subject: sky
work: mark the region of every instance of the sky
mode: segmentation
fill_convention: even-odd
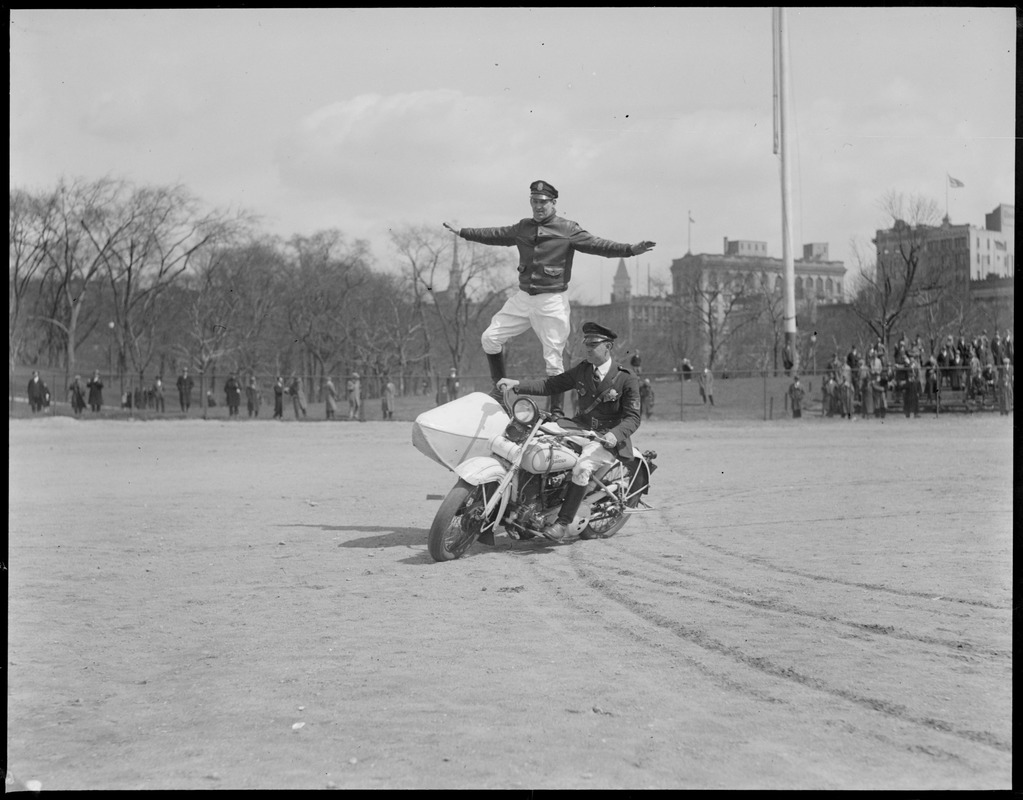
[[[622,242],[656,241],[655,250],[627,261],[635,295],[670,277],[670,263],[687,253],[722,253],[724,238],[766,241],[769,256],[782,258],[781,167],[773,148],[772,12],[763,8],[572,8],[341,9],[10,10],[10,188],[48,190],[62,178],[123,178],[140,185],[183,184],[212,208],[241,209],[260,215],[264,231],[286,237],[334,228],[369,243],[381,268],[395,264],[387,231],[407,225],[501,226],[529,216],[528,185],[540,178],[559,188],[558,212],[600,237]],[[1014,8],[788,8],[793,248],[819,241],[852,272],[875,230],[888,226],[879,202],[888,192],[931,198],[956,224],[984,225],[984,215],[1015,198],[1016,13]],[[569,297],[584,303],[607,302],[618,260],[578,254]],[[949,190],[949,174],[965,185]]]

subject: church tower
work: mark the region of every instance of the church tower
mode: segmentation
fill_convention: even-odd
[[[458,247],[459,237],[455,235],[454,240],[453,255],[451,267],[449,275],[448,291],[457,294],[460,290],[462,282],[462,275],[458,258]]]
[[[611,304],[624,303],[629,301],[631,294],[631,279],[629,275],[623,259],[619,259],[619,263],[612,284],[612,290],[610,300]]]

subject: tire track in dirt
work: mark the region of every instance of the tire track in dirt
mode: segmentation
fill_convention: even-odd
[[[741,552],[706,540],[690,532],[679,529],[666,508],[659,508],[658,513],[665,528],[678,535],[684,535],[688,541],[726,557],[740,560],[779,573],[783,573],[810,580],[862,589],[910,598],[925,599],[929,601],[939,601],[1008,612],[1009,608],[983,600],[946,596],[935,597],[933,593],[907,590],[882,585],[843,580],[832,576],[827,576],[777,564],[764,557]],[[805,518],[798,520],[798,524],[825,523],[839,521],[870,521],[887,518],[902,518],[906,516],[903,512],[884,515],[851,515],[811,519]],[[732,530],[739,528],[768,527],[786,524],[793,524],[793,520],[759,520],[748,522],[730,523],[726,525],[701,525],[701,530],[727,529]],[[949,514],[941,512],[929,512],[946,519]],[[1011,516],[1012,510],[1005,512]]]
[[[710,585],[709,593],[724,600],[746,605],[757,610],[806,618],[833,625],[838,625],[857,631],[958,651],[967,650],[972,654],[989,656],[997,658],[1011,658],[1011,654],[1005,650],[973,646],[957,638],[950,639],[913,633],[892,626],[858,622],[779,601],[758,599],[749,595],[749,590],[724,578],[708,575],[700,571],[665,565],[663,559],[636,552],[628,552],[622,556],[640,561],[645,568],[652,567],[656,570],[668,571],[667,577],[655,577],[647,573],[642,576],[648,583],[668,589],[686,587],[692,585],[678,576]],[[850,587],[871,591],[877,588],[871,585],[829,580],[823,576],[811,575],[811,579],[826,581]],[[936,599],[931,596],[919,593],[900,593],[911,597],[922,596],[932,603]],[[951,602],[965,602],[954,598],[938,598]],[[987,604],[975,604],[984,607],[994,607]],[[778,570],[784,572],[793,572],[789,570]]]
[[[815,676],[778,663],[770,658],[752,655],[741,647],[725,643],[706,630],[667,616],[650,603],[637,600],[635,596],[613,584],[605,577],[576,558],[573,562],[576,572],[586,586],[648,623],[704,650],[730,659],[767,676],[796,684],[900,721],[949,734],[964,740],[989,746],[1004,752],[1011,752],[1011,741],[1003,740],[993,733],[960,728],[952,722],[932,716],[914,714],[904,705],[865,695],[843,687],[833,685]]]

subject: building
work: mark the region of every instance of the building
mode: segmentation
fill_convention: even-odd
[[[917,286],[922,290],[935,289],[943,293],[943,310],[939,316],[962,317],[973,311],[984,317],[996,312],[1003,318],[1006,307],[1011,309],[1014,296],[1014,205],[1001,204],[985,217],[984,227],[967,224],[953,224],[947,215],[939,225],[910,225],[898,219],[890,229],[877,231],[874,240],[877,262],[882,263],[893,258],[900,259],[910,246],[918,250]]]
[[[730,315],[736,323],[758,314],[765,308],[780,309],[784,282],[784,260],[768,256],[766,242],[730,239],[725,237],[722,254],[688,254],[671,262],[672,292],[680,311],[680,336],[684,349],[706,363],[713,352],[718,359],[727,359],[727,348],[718,349],[716,342],[727,338]],[[826,243],[804,244],[802,258],[794,260],[796,312],[813,320],[817,306],[843,303],[846,271],[843,262],[830,260]]]

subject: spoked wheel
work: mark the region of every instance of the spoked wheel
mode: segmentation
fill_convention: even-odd
[[[586,539],[610,538],[620,531],[627,521],[627,515],[608,501],[605,507],[595,509],[591,521],[579,536]],[[634,508],[639,505],[641,496],[648,485],[648,476],[644,470],[631,482],[629,499],[624,503],[627,507]]]
[[[485,519],[483,513],[486,500],[483,485],[472,486],[460,478],[442,503],[432,523],[428,539],[429,552],[434,561],[445,561],[457,559],[467,551],[480,535]]]

